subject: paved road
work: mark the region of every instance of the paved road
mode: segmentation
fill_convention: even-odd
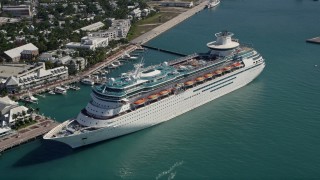
[[[159,35],[164,32],[178,24],[195,14],[204,9],[207,3],[207,1],[205,1],[187,11],[182,13],[174,18],[153,29],[150,31],[132,40],[131,43],[138,44],[143,44],[158,36]]]
[[[0,152],[1,152],[21,144],[29,141],[36,138],[37,137],[42,135],[49,131],[53,128],[60,124],[50,119],[46,119],[45,117],[40,118],[42,119],[37,120],[37,123],[27,127],[19,130],[17,133],[17,134],[10,135],[0,138]]]

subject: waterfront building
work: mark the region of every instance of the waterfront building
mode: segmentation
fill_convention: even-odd
[[[3,130],[2,128],[10,126],[14,124],[17,120],[30,116],[31,115],[27,113],[28,110],[29,109],[24,106],[20,106],[17,102],[13,101],[7,96],[3,97],[0,97],[0,129],[1,133]]]
[[[67,48],[76,49],[84,49],[95,50],[96,48],[103,47],[107,47],[108,45],[108,38],[104,38],[96,37],[84,36],[86,37],[81,38],[81,42],[71,42],[67,44],[66,45]]]
[[[17,5],[11,6],[13,5],[6,5],[8,6],[3,6],[2,8],[3,12],[5,12],[12,15],[12,16],[17,17],[31,17],[32,15],[32,11],[31,13],[30,6],[28,5]]]
[[[36,87],[40,87],[44,85],[46,83],[58,80],[60,80],[68,78],[68,68],[64,66],[46,70],[45,67],[45,63],[41,62],[38,63],[34,65],[20,64],[5,64],[0,66],[0,78],[6,78],[6,82],[2,86],[7,89],[10,92],[15,92],[19,90],[27,89]]]
[[[116,20],[110,20],[112,21],[111,26],[108,30],[95,32],[89,33],[88,36],[93,37],[107,38],[110,40],[118,40],[122,38],[126,38],[126,37],[131,26],[130,20],[128,19],[120,19]]]
[[[7,59],[12,62],[19,62],[21,59],[30,60],[34,59],[39,53],[39,51],[37,47],[31,43],[29,43],[22,46],[9,50],[8,50],[3,53],[5,54]]]

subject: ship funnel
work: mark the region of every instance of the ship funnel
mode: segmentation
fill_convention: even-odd
[[[217,54],[224,55],[224,56],[230,53],[230,51],[231,51],[239,46],[239,43],[236,41],[232,40],[233,33],[227,31],[224,31],[220,32],[215,34],[215,35],[217,39],[214,41],[207,43],[207,47],[211,49],[212,50],[212,54]]]

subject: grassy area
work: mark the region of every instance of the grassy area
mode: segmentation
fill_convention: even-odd
[[[160,12],[158,13],[145,19],[139,21],[132,25],[128,34],[128,39],[131,40],[143,34],[164,23],[180,14],[181,13],[171,12]]]

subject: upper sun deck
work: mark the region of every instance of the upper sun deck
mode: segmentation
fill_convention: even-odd
[[[135,70],[127,73],[123,73],[120,77],[114,78],[110,78],[106,84],[94,87],[94,92],[95,92],[104,97],[112,98],[116,98],[118,100],[131,96],[146,92],[168,84],[188,77],[188,76],[203,70],[210,68],[228,61],[234,60],[238,60],[242,58],[247,57],[253,54],[253,50],[250,46],[244,45],[240,45],[225,55],[217,54],[210,52],[202,54],[194,54],[184,57],[167,62],[162,63],[157,65],[142,68],[142,64],[135,65]]]

